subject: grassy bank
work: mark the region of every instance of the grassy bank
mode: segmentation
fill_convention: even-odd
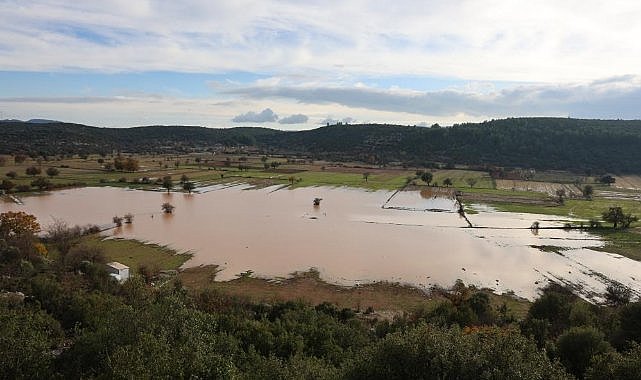
[[[104,239],[99,236],[94,235],[83,238],[83,243],[92,246],[99,247],[104,250],[106,258],[110,261],[116,261],[124,264],[135,270],[142,265],[157,268],[160,270],[176,270],[192,257],[191,253],[179,253],[165,246],[161,246],[156,244],[149,244],[135,240],[123,239]]]
[[[603,229],[596,232],[599,236],[601,236],[606,243],[604,247],[594,249],[600,251],[618,254],[641,262],[641,230],[638,228],[633,229],[621,231],[622,230],[607,230]]]

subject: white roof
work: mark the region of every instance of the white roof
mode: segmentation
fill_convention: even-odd
[[[129,269],[129,267],[121,263],[117,262],[112,262],[105,264],[115,269],[120,270]]]

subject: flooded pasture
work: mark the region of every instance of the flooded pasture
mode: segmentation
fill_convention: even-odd
[[[348,285],[377,281],[399,282],[423,288],[435,285],[449,286],[457,279],[501,293],[511,291],[517,295],[532,299],[549,280],[564,282],[572,286],[585,297],[597,299],[612,280],[628,286],[638,295],[641,290],[641,263],[616,255],[589,249],[603,244],[598,238],[585,232],[542,228],[535,234],[529,228],[534,221],[539,221],[542,227],[562,227],[561,218],[540,215],[497,212],[481,205],[477,207],[478,213],[468,216],[474,228],[458,215],[455,199],[418,191],[398,192],[381,191],[371,192],[355,189],[318,187],[289,190],[274,187],[248,190],[246,185],[202,187],[199,194],[168,193],[110,188],[82,188],[58,191],[22,199],[24,204],[0,202],[1,211],[20,210],[36,215],[44,227],[58,217],[70,224],[109,224],[114,215],[134,214],[134,222],[105,232],[107,236],[130,238],[168,245],[180,251],[194,251],[194,257],[184,265],[219,264],[222,270],[216,279],[229,280],[248,270],[262,277],[284,277],[295,271],[317,268],[323,279],[333,283]],[[171,202],[176,208],[174,214],[162,214],[160,204]],[[534,248],[543,246],[557,247],[557,253]],[[311,205],[315,197],[323,199],[318,207]]]

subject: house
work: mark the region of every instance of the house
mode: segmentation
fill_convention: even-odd
[[[129,267],[125,265],[118,262],[111,262],[106,264],[107,270],[111,276],[115,278],[120,282],[126,281],[129,277]]]

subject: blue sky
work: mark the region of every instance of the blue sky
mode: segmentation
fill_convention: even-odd
[[[628,1],[505,1],[493,0],[455,1],[437,0],[382,2],[364,0],[322,1],[226,1],[112,0],[73,2],[61,0],[0,0],[0,118],[46,118],[103,126],[123,127],[153,124],[184,124],[223,127],[255,125],[284,129],[310,129],[330,120],[430,125],[522,116],[546,116],[641,119],[641,31],[641,5]]]

